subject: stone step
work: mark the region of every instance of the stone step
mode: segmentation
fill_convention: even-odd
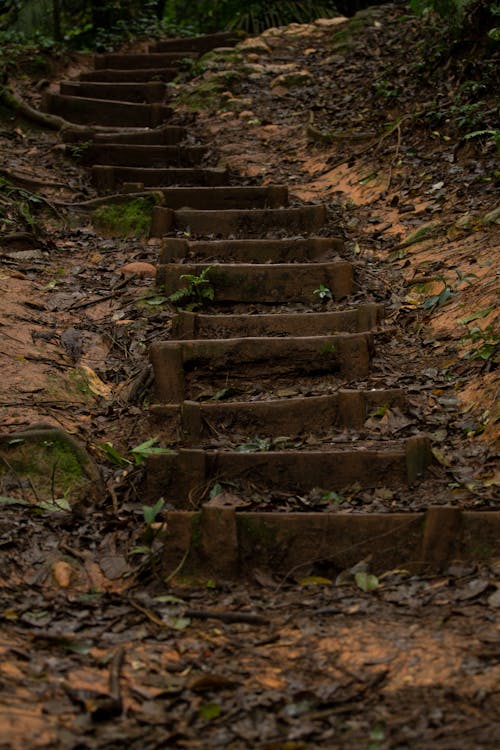
[[[162,104],[144,104],[70,96],[54,93],[45,93],[42,102],[42,108],[45,112],[62,117],[70,122],[89,125],[153,128],[168,120],[172,113],[170,108]]]
[[[208,401],[202,402],[186,401],[181,404],[165,404],[153,405],[150,409],[163,439],[170,443],[175,442],[191,446],[198,446],[219,436],[230,437],[233,443],[239,438],[247,439],[253,437],[270,438],[285,436],[293,439],[303,435],[320,435],[346,429],[361,430],[370,416],[380,407],[405,409],[406,401],[404,390],[393,389],[389,390],[340,390],[336,393],[319,396],[286,398],[251,402],[239,401]]]
[[[189,260],[191,262],[205,262],[216,261],[249,263],[313,262],[331,260],[344,252],[344,241],[338,238],[311,237],[307,239],[290,238],[277,240],[225,240],[195,241],[177,238],[165,238],[162,243],[162,249],[160,257],[160,264]]]
[[[303,206],[296,208],[266,209],[235,209],[216,211],[208,211],[188,209],[173,210],[161,207],[154,207],[151,231],[151,237],[162,237],[169,232],[177,230],[189,232],[198,235],[212,235],[223,237],[234,235],[245,238],[264,234],[271,231],[284,230],[291,234],[311,233],[319,230],[325,225],[327,218],[327,210],[325,204]]]
[[[244,497],[251,485],[252,493],[264,493],[267,497],[274,491],[281,493],[304,494],[316,489],[339,492],[355,483],[362,488],[396,488],[402,485],[412,485],[422,478],[431,460],[429,440],[422,436],[416,436],[404,441],[388,441],[383,447],[367,443],[354,448],[349,444],[325,450],[295,450],[250,452],[192,449],[181,449],[177,452],[151,457],[147,462],[147,497],[162,497],[175,508],[198,508],[208,496],[215,483],[222,484],[229,481],[233,493]]]
[[[283,185],[273,185],[271,186],[231,187],[213,187],[173,188],[160,190],[163,194],[165,207],[176,210],[184,208],[212,210],[259,208],[274,208],[288,206],[288,188]]]
[[[127,69],[109,69],[101,68],[97,70],[86,71],[79,74],[79,80],[87,82],[99,82],[120,83],[141,82],[158,81],[169,82],[173,80],[178,76],[179,72],[178,67],[163,67],[159,68]]]
[[[353,309],[329,312],[252,314],[206,314],[181,310],[172,319],[171,336],[177,339],[229,338],[251,336],[255,337],[328,335],[336,332],[355,333],[373,330],[383,317],[383,305],[371,303],[360,305]]]
[[[93,164],[112,166],[164,168],[171,166],[183,167],[192,166],[197,166],[201,163],[207,152],[206,146],[150,145],[122,144],[112,143],[93,143],[82,149],[80,159],[81,163],[88,165]]]
[[[216,48],[221,47],[230,47],[234,46],[244,38],[243,34],[230,31],[192,37],[180,37],[161,40],[149,46],[150,52],[193,52],[199,54],[203,54]]]
[[[196,56],[190,52],[179,52],[145,53],[133,54],[135,53],[124,54],[120,53],[100,54],[94,56],[94,67],[96,71],[102,69],[134,70],[170,68],[176,67],[176,63],[186,58]]]
[[[73,128],[69,127],[64,129],[61,134],[64,143],[80,143],[84,144],[97,143],[148,145],[177,145],[185,139],[187,130],[183,127],[166,125],[154,129],[144,128],[122,128],[118,130],[111,128],[103,132],[96,128],[89,128],[83,132],[81,128]]]
[[[142,83],[134,82],[129,82],[123,83],[67,81],[60,82],[60,93],[63,95],[99,99],[112,100],[124,102],[147,103],[164,102],[167,89],[165,83],[159,81]]]
[[[211,168],[148,168],[95,165],[91,168],[92,179],[98,191],[113,191],[127,183],[149,187],[193,185],[217,186],[226,185],[229,181],[229,175],[226,169]]]
[[[162,575],[171,577],[183,561],[182,573],[206,579],[243,581],[253,571],[270,571],[285,581],[292,575],[295,580],[309,574],[314,563],[322,563],[322,569],[334,578],[338,571],[348,571],[362,560],[369,560],[370,570],[377,574],[402,568],[415,574],[428,575],[445,569],[455,560],[475,564],[480,560],[486,562],[500,556],[500,511],[464,511],[457,507],[431,505],[423,512],[361,513],[339,510],[335,512],[302,511],[296,512],[254,511],[231,507],[211,507],[206,503],[201,510],[170,510],[165,516]]]
[[[367,333],[324,336],[273,338],[252,337],[217,340],[199,340],[165,341],[154,343],[149,350],[154,373],[156,396],[160,403],[179,403],[190,399],[190,381],[215,383],[217,374],[230,381],[253,382],[256,378],[267,379],[303,376],[315,377],[333,375],[337,378],[359,379],[369,375],[371,355],[373,348],[373,336]]]
[[[315,291],[322,285],[330,290],[334,299],[339,300],[353,294],[354,288],[353,267],[349,261],[333,261],[333,262],[309,264],[201,264],[175,264],[159,265],[157,269],[157,283],[168,296],[187,286],[186,280],[182,277],[186,275],[199,276],[203,272],[214,290],[214,304],[242,303],[283,304],[290,302],[312,304],[318,301]]]

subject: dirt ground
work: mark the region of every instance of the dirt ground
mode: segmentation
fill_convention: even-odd
[[[497,748],[500,740],[499,643],[500,570],[497,560],[481,566],[456,563],[431,578],[396,569],[371,577],[369,560],[346,572],[316,565],[283,578],[258,570],[238,583],[164,577],[155,549],[144,553],[145,525],[140,492],[143,464],[134,460],[133,448],[153,436],[146,407],[152,391],[147,346],[169,333],[172,310],[160,298],[150,270],[158,258],[159,240],[109,236],[92,223],[90,213],[65,206],[96,197],[85,170],[66,155],[58,134],[42,130],[0,109],[0,231],[0,301],[1,432],[10,433],[39,422],[60,427],[83,442],[101,470],[104,489],[99,503],[77,503],[70,509],[40,506],[29,487],[2,484],[0,531],[0,748],[111,748],[214,747],[298,750],[305,748],[427,748],[471,750]],[[415,509],[437,500],[473,510],[498,508],[497,407],[498,153],[488,135],[462,139],[470,132],[495,129],[495,107],[487,64],[465,71],[452,65],[442,72],[438,58],[428,67],[420,21],[388,6],[345,20],[272,30],[242,44],[238,56],[212,55],[198,78],[175,89],[176,123],[189,125],[191,139],[211,143],[207,162],[230,166],[237,184],[288,183],[296,201],[328,202],[330,217],[325,233],[343,237],[367,295],[386,306],[387,319],[378,338],[374,372],[380,383],[405,385],[413,400],[412,423],[379,429],[430,430],[435,461],[431,483],[414,493],[363,497],[363,510]],[[51,82],[18,76],[10,82],[34,105]],[[70,62],[73,76],[86,59]]]

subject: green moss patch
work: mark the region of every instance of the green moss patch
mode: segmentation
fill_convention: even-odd
[[[107,235],[118,237],[133,237],[140,238],[149,235],[153,209],[156,199],[152,196],[138,198],[119,204],[105,205],[98,208],[92,213],[92,221],[95,228]]]
[[[18,497],[35,505],[50,506],[57,508],[66,509],[76,502],[94,498],[101,493],[101,481],[98,469],[82,445],[68,434],[58,428],[42,424],[29,429],[7,435],[0,435],[0,495]]]

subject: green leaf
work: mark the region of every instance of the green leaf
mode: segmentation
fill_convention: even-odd
[[[210,703],[202,704],[199,709],[199,714],[200,718],[207,720],[212,720],[218,718],[221,714],[221,708],[219,703]]]
[[[185,604],[185,601],[173,595],[162,595],[154,597],[154,601],[158,603],[169,604]]]
[[[105,443],[98,444],[97,447],[102,453],[104,453],[109,460],[116,465],[122,467],[126,465],[130,465],[132,462],[127,459],[123,456],[116,450],[111,442],[103,442]]]
[[[5,505],[15,505],[28,506],[31,504],[23,499],[6,496],[0,496],[0,504]]]
[[[375,575],[364,572],[357,572],[354,577],[356,584],[361,590],[365,592],[369,592],[373,591],[377,589],[379,585],[379,580]]]
[[[135,460],[136,464],[140,464],[148,457],[154,455],[161,455],[174,452],[168,448],[154,447],[154,444],[159,440],[159,436],[156,436],[147,440],[141,444],[132,449],[131,452]]]
[[[190,618],[184,617],[170,617],[167,622],[168,626],[175,630],[181,631],[187,628],[191,623]]]
[[[69,502],[66,497],[63,497],[52,500],[41,500],[36,503],[37,507],[43,510],[54,512],[63,510],[67,511],[71,510],[71,506]]]
[[[458,323],[465,325],[478,319],[482,319],[495,309],[494,306],[491,306],[482,308],[459,319]]]
[[[145,523],[149,525],[154,523],[155,519],[159,512],[164,508],[165,502],[163,498],[161,498],[152,506],[142,506],[143,514]]]
[[[151,550],[147,545],[143,545],[141,546],[137,546],[131,549],[129,553],[131,555],[141,555],[150,554]]]

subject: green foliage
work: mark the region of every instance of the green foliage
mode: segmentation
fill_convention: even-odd
[[[471,34],[475,37],[487,36],[494,41],[500,36],[500,30],[496,24],[496,20],[500,15],[500,4],[489,0],[410,0],[410,6],[415,13],[428,16],[434,14],[445,27],[447,31],[456,37],[464,37]]]
[[[498,332],[498,327],[493,324],[481,328],[478,324],[471,327],[467,327],[467,332],[461,339],[461,344],[473,344],[464,355],[466,359],[482,360],[485,362],[489,361],[497,364],[500,360],[499,343],[500,345],[500,336]]]
[[[326,302],[333,299],[333,295],[330,288],[322,284],[320,284],[319,288],[314,290],[314,294],[318,296],[321,302]]]
[[[208,274],[211,270],[210,266],[202,270],[199,275],[185,274],[179,278],[188,281],[187,285],[169,295],[169,301],[177,307],[189,310],[194,310],[199,308],[214,300],[215,296],[215,291],[213,286],[208,278]]]
[[[35,234],[39,233],[41,229],[33,212],[42,204],[41,199],[34,194],[22,188],[12,185],[7,179],[0,177],[0,231],[4,231],[8,229],[14,229],[18,224]]]
[[[172,0],[166,4],[164,20],[167,24],[174,27],[183,24],[197,32],[206,32],[219,30],[223,28],[243,30],[248,33],[259,33],[269,27],[286,25],[293,22],[304,23],[319,17],[330,17],[338,14],[334,0],[254,0],[246,5],[239,0],[182,0]]]
[[[154,203],[154,197],[141,197],[125,203],[101,206],[94,211],[92,215],[92,220],[95,227],[104,232],[112,236],[129,237],[143,237],[147,235],[149,231],[151,222],[152,210]]]
[[[0,37],[0,41],[12,43],[20,43],[24,40],[35,41],[40,38],[45,38],[54,44],[54,40],[79,49],[96,49],[100,51],[111,49],[120,44],[137,36],[147,36],[160,33],[162,29],[157,17],[157,9],[164,4],[154,0],[5,0],[0,5],[0,29],[4,30]]]
[[[500,129],[495,130],[479,130],[468,134],[464,136],[464,140],[469,140],[479,138],[484,138],[488,140],[493,140],[495,144],[497,152],[500,157]]]

